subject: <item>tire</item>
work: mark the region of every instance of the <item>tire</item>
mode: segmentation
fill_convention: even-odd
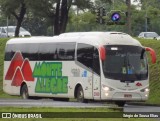
[[[29,99],[29,97],[28,88],[26,84],[22,86],[21,91],[21,97],[24,99]]]
[[[84,99],[84,92],[81,86],[79,86],[77,90],[76,97],[78,102],[85,103],[87,103],[87,101],[88,100]]]
[[[114,103],[120,107],[124,107],[124,106],[126,102],[124,101],[118,101]]]
[[[61,101],[68,102],[69,100],[69,98],[53,98],[54,101]]]

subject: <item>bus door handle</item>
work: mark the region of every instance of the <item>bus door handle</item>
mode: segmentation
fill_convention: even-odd
[[[98,90],[98,86],[97,88],[94,88],[94,90]]]

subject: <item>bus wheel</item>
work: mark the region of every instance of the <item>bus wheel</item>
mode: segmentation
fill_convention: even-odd
[[[118,101],[114,103],[120,107],[123,107],[125,105],[125,101]]]
[[[79,102],[86,103],[87,101],[88,100],[84,99],[84,94],[83,90],[81,86],[79,86],[77,90],[77,101]]]
[[[54,101],[63,101],[68,102],[69,100],[69,98],[53,98]]]
[[[21,91],[21,95],[23,99],[28,99],[29,97],[27,85],[26,84],[22,86]]]

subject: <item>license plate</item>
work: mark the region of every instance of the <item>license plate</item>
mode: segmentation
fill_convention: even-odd
[[[124,94],[124,97],[127,98],[132,98],[132,94]]]

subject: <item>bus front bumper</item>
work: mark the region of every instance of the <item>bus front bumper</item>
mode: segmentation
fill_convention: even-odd
[[[122,92],[108,93],[107,94],[106,92],[102,94],[101,99],[104,100],[108,100],[123,101],[146,101],[148,98],[149,93],[145,93],[133,92]]]

